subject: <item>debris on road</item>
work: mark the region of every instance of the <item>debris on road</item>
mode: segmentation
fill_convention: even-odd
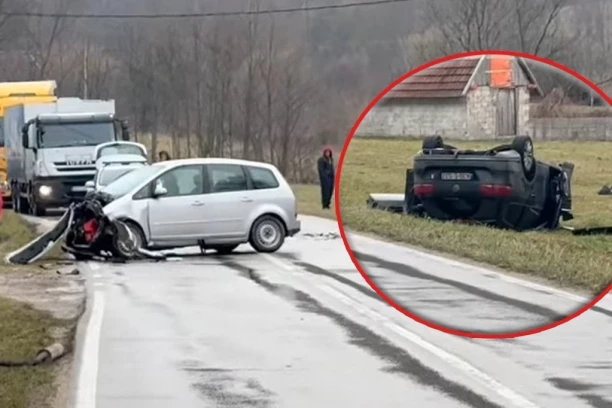
[[[72,203],[55,227],[6,257],[7,263],[16,264],[29,264],[39,259],[51,250],[60,240],[64,241],[61,249],[71,254],[78,260],[93,259],[122,261],[144,257],[159,260],[165,260],[165,254],[146,250],[138,247],[136,239],[127,225],[122,220],[111,220],[104,214],[103,207],[112,201],[112,197],[100,192],[96,192],[87,196],[82,202]]]
[[[310,238],[314,238],[316,240],[331,240],[338,239],[340,238],[340,234],[333,232],[330,232],[326,233],[305,233],[301,234],[301,236]]]

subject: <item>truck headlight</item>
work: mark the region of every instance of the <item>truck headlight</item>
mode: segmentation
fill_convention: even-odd
[[[39,188],[39,192],[41,196],[48,196],[52,193],[52,189],[50,186],[44,185],[40,187]]]

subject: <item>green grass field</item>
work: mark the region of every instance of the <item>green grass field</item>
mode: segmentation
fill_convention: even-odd
[[[58,324],[48,315],[20,302],[0,297],[0,360],[18,361],[31,359],[42,348],[48,345],[51,339],[51,329]],[[52,395],[53,389],[54,373],[52,365],[33,368],[28,367],[20,368],[10,368],[0,367],[0,408],[23,408],[46,407],[46,400]],[[35,229],[11,211],[5,211],[0,226],[0,285],[4,276],[19,273],[29,273],[27,267],[17,267],[4,264],[4,256],[28,242],[35,236]]]
[[[493,265],[515,272],[546,279],[559,285],[599,293],[612,282],[612,237],[599,236],[575,237],[566,231],[521,233],[484,227],[438,222],[367,209],[365,201],[369,193],[403,193],[406,169],[411,166],[413,157],[420,149],[421,141],[360,139],[353,139],[346,154],[340,182],[340,201],[342,221],[346,229],[372,234],[418,247]],[[612,196],[600,196],[596,193],[603,185],[612,183],[612,143],[600,142],[541,142],[534,144],[537,158],[553,163],[573,162],[576,166],[573,178],[573,209],[576,219],[566,224],[579,227],[585,226],[612,225]],[[316,186],[295,186],[302,213],[332,217],[333,214],[322,213],[318,204],[318,191]],[[488,147],[491,143],[460,142],[455,144],[467,148]]]

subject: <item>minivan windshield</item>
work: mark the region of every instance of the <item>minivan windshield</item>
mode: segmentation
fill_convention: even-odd
[[[127,194],[147,179],[163,171],[168,166],[159,165],[154,166],[145,166],[125,174],[101,189],[100,191],[110,195],[116,199],[121,197]]]

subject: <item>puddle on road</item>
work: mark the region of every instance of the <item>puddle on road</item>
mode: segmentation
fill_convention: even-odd
[[[229,369],[214,367],[203,367],[197,362],[185,362],[181,368],[185,371],[189,373],[197,379],[192,385],[204,399],[214,402],[214,407],[229,408],[247,407],[262,408],[266,408],[274,406],[274,393],[264,387],[255,378],[244,378],[242,375],[245,370],[239,369]]]

